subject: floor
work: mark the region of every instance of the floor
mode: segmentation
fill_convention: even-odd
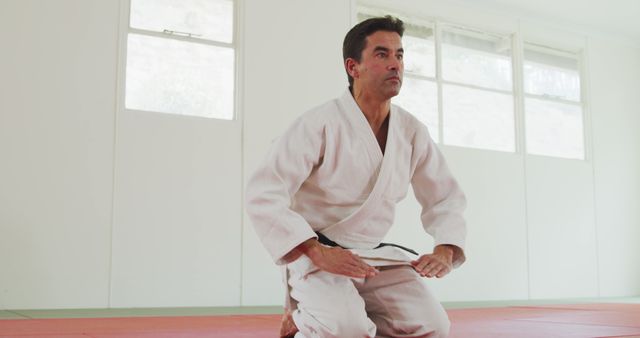
[[[226,338],[233,337],[277,337],[281,309],[277,307],[244,307],[239,308],[123,309],[43,310],[11,310],[0,311],[0,337],[32,338],[83,337],[105,338],[198,337]],[[640,299],[618,299],[613,302],[558,301],[487,303],[444,303],[452,323],[451,337],[465,338],[470,337],[486,338],[513,337],[521,338],[536,337],[640,337]]]

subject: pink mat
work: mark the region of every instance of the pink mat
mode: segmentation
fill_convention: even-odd
[[[519,307],[448,310],[452,324],[451,337],[516,337],[520,338],[547,337],[629,337],[640,336],[640,305],[634,304],[590,304],[586,305],[573,305],[529,307]]]
[[[272,337],[278,334],[280,315],[239,315],[237,316],[209,316],[187,317],[151,317],[54,319],[0,320],[0,337],[48,337],[56,335],[68,337],[172,337],[257,337]]]
[[[581,304],[579,305],[561,305],[530,307],[513,307],[447,310],[452,322],[451,337],[465,338],[472,337],[485,338],[515,337],[519,338],[548,337],[640,337],[640,304]],[[233,315],[229,316],[156,317],[98,318],[68,319],[20,319],[0,320],[0,337],[44,337],[48,338],[65,337],[123,338],[128,337],[153,338],[186,337],[190,338],[203,337],[219,338],[240,337],[254,338],[277,337],[280,315]]]

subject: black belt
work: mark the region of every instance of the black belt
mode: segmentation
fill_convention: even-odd
[[[322,244],[333,247],[339,247],[345,249],[349,249],[342,246],[333,241],[321,233],[319,232],[315,232],[318,236],[318,241]],[[399,245],[391,243],[381,243],[374,249],[380,248],[386,246],[391,246],[399,248],[415,255],[419,255],[417,252],[409,248]]]

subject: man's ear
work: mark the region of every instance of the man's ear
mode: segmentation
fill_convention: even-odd
[[[358,64],[358,62],[352,58],[347,58],[345,61],[345,67],[348,74],[354,79],[359,77],[359,73],[357,68]]]

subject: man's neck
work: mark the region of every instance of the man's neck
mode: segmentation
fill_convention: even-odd
[[[374,133],[377,134],[387,117],[390,110],[390,99],[382,100],[373,95],[364,91],[353,88],[351,92],[356,102],[366,118]]]

